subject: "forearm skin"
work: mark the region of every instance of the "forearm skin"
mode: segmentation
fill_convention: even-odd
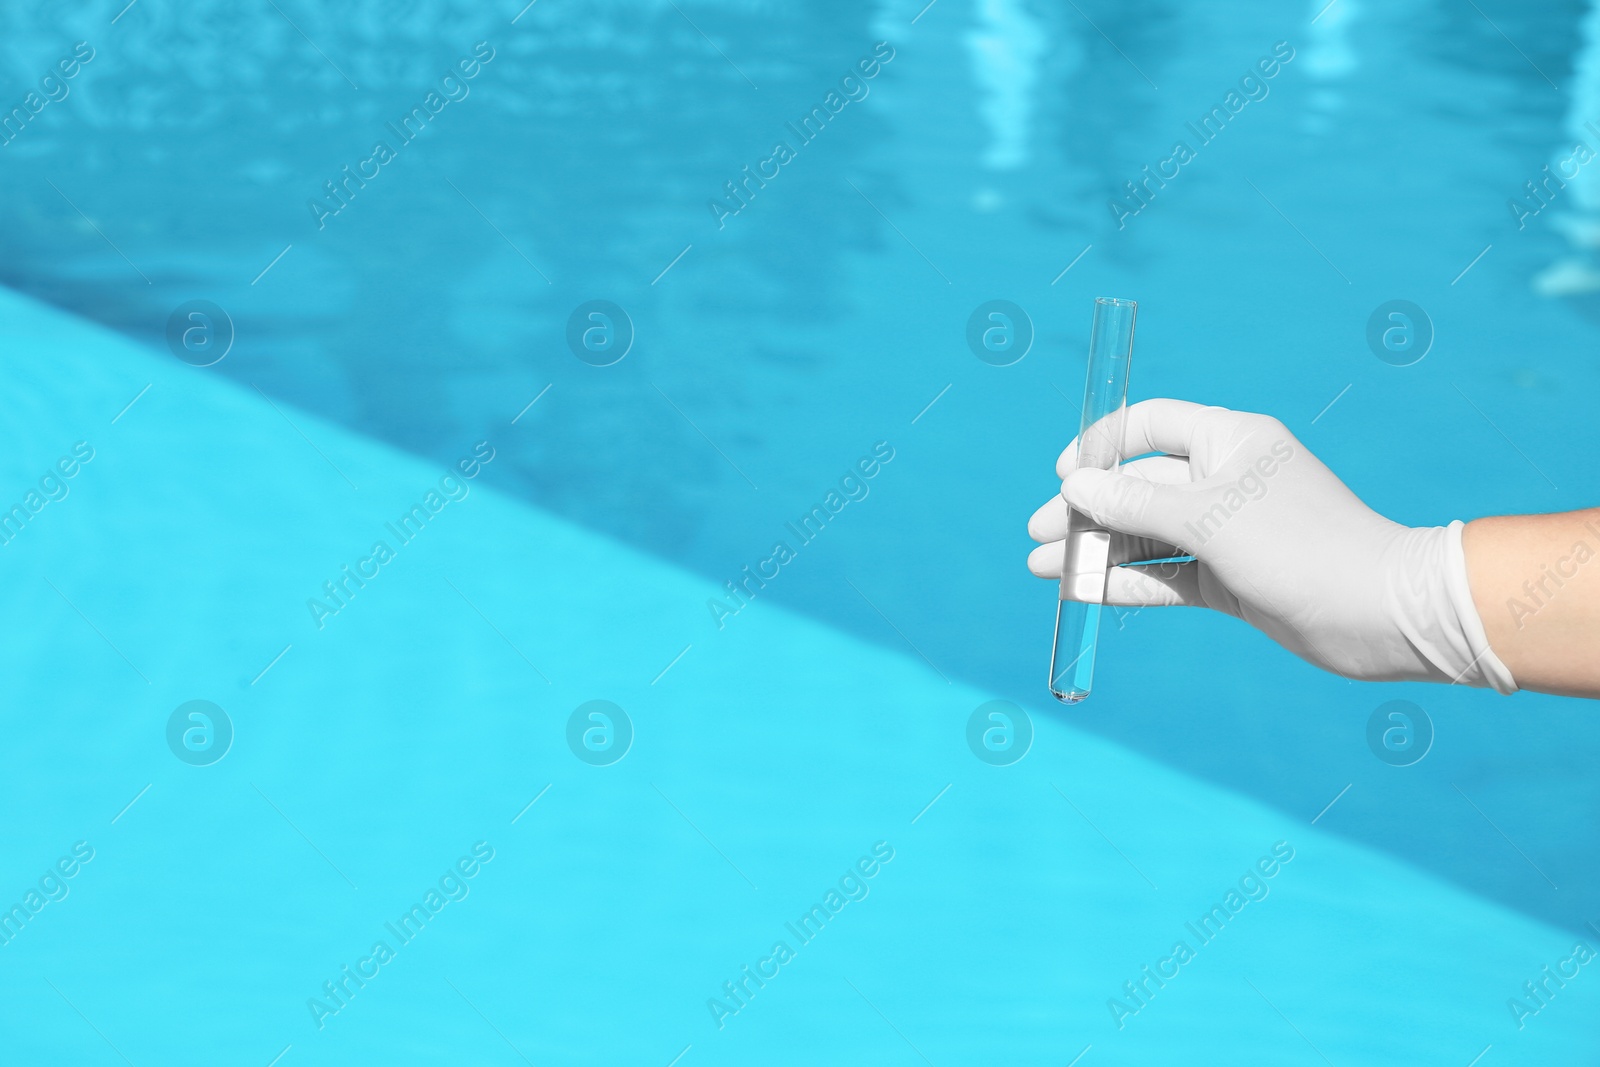
[[[1492,650],[1510,671],[1520,688],[1562,695],[1600,699],[1600,508],[1565,513],[1481,518],[1466,525],[1462,538],[1469,583]]]

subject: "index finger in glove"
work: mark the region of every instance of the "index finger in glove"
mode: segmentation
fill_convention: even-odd
[[[1079,466],[1080,451],[1103,460],[1109,452],[1118,460],[1153,452],[1177,456],[1190,456],[1197,434],[1211,413],[1220,413],[1228,410],[1175,399],[1160,398],[1142,401],[1108,415],[1070,443],[1058,459],[1055,470],[1061,479]],[[1085,438],[1090,447],[1084,448]]]

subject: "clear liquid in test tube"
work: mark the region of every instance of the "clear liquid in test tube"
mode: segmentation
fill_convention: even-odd
[[[1075,704],[1087,698],[1092,688],[1098,631],[1110,561],[1110,531],[1091,522],[1084,514],[1070,508],[1049,681],[1050,693],[1064,703]],[[1080,427],[1077,468],[1116,469],[1121,459],[1128,381],[1137,306],[1134,301],[1102,297],[1095,300],[1085,391]]]

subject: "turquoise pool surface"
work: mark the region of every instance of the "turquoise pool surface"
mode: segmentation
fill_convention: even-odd
[[[1075,428],[1093,296],[1141,302],[1131,390],[1274,413],[1378,511],[1412,525],[1595,504],[1598,186],[1573,149],[1600,123],[1600,20],[1586,3],[963,3],[265,3],[112,2],[0,12],[0,435],[0,500],[27,513],[2,536],[9,771],[0,782],[0,1033],[12,1063],[993,1063],[1555,1064],[1600,1060],[1598,726],[1591,701],[1349,680],[1317,672],[1235,620],[1189,611],[1105,613],[1091,699],[1062,709],[1045,692],[1054,591],[1025,572],[1027,515],[1057,487],[1052,462]],[[1422,717],[1430,746],[1406,767],[1368,737],[1394,700]],[[1426,353],[1368,342],[1375,312],[1404,299]],[[1022,340],[998,352],[969,344],[969,319],[999,299]]]

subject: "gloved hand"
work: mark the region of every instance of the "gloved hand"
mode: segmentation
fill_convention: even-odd
[[[1307,661],[1345,677],[1369,680],[1422,680],[1517,690],[1510,673],[1489,646],[1468,585],[1459,520],[1446,527],[1407,528],[1373,512],[1275,418],[1169,399],[1155,399],[1128,407],[1122,457],[1161,453],[1123,465],[1119,470],[1077,469],[1077,440],[1068,446],[1056,464],[1063,490],[1031,516],[1028,533],[1043,544],[1029,555],[1029,568],[1038,577],[1057,578],[1061,572],[1069,505],[1113,532],[1105,603],[1122,606],[1192,605],[1209,607],[1243,619]],[[1192,562],[1143,569],[1116,564],[1186,555],[1198,557]]]

